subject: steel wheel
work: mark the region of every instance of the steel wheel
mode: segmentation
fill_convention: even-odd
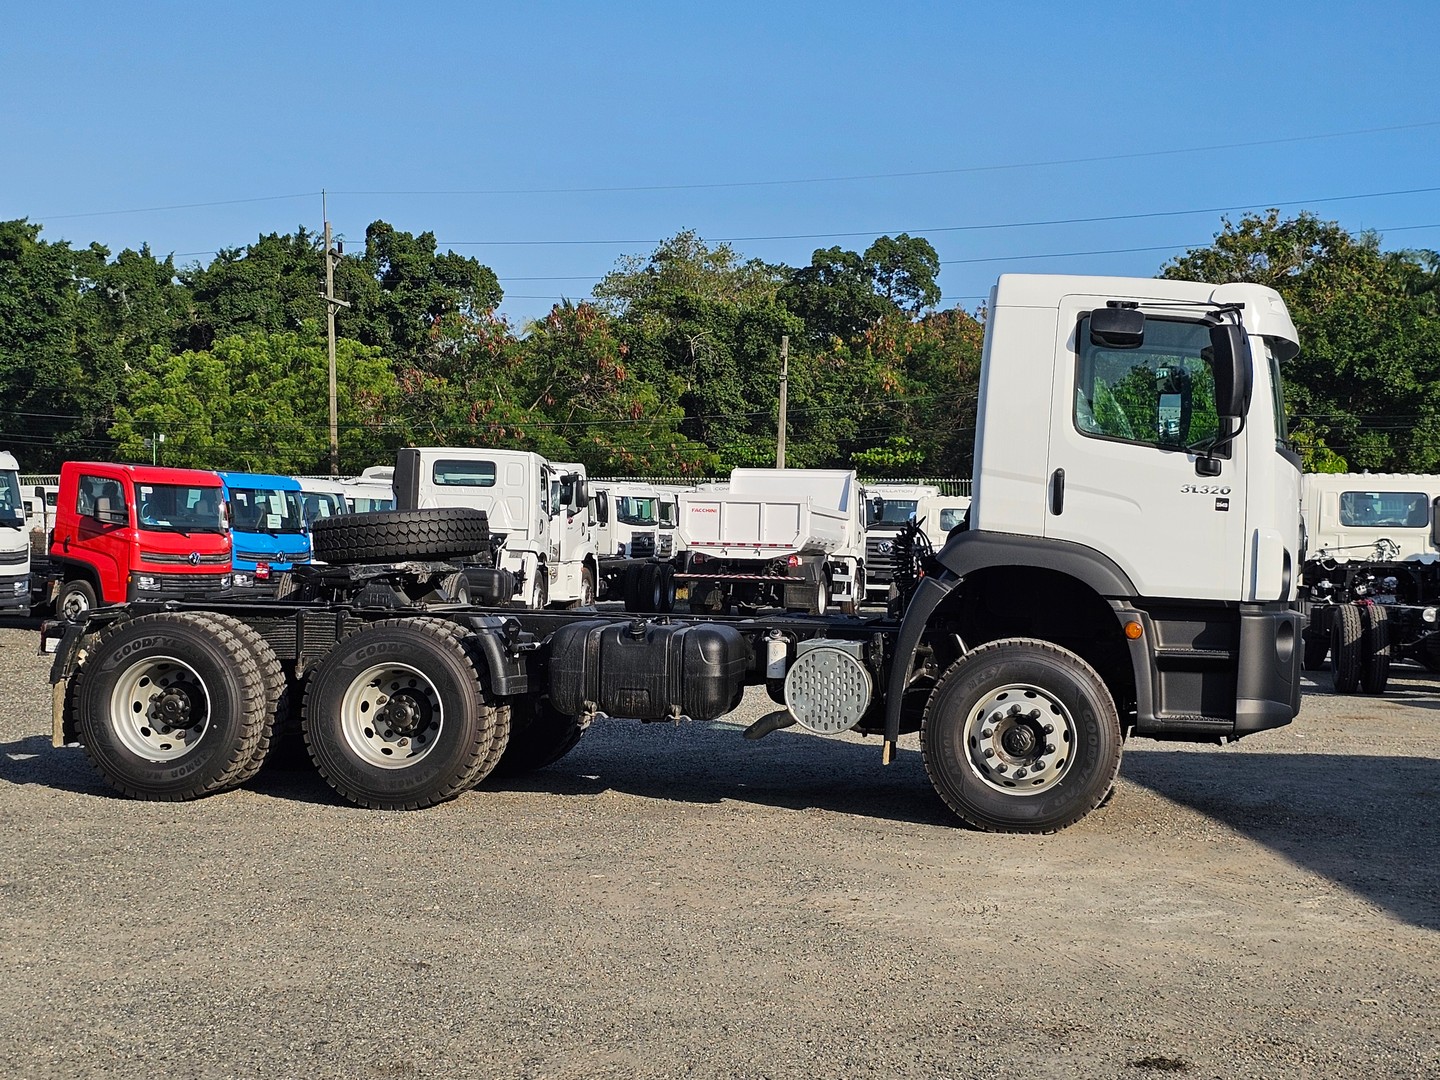
[[[991,692],[972,711],[965,732],[970,767],[978,779],[987,786],[1010,795],[1037,795],[1060,782],[1071,766],[1071,748],[1075,739],[1075,723],[1065,705],[1041,687],[1014,683]]]
[[[192,751],[204,738],[208,730],[211,711],[210,696],[202,678],[189,664],[170,656],[151,656],[135,662],[119,674],[110,698],[111,726],[119,743],[136,756],[151,762],[167,762],[181,757]]]
[[[356,677],[345,692],[340,705],[340,725],[343,736],[350,749],[366,764],[385,769],[401,769],[410,767],[422,760],[434,747],[443,725],[443,704],[437,688],[423,672],[409,665],[386,663],[373,666]]]

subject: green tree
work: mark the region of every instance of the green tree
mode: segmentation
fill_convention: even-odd
[[[157,348],[144,368],[130,372],[125,381],[126,405],[118,406],[111,432],[123,460],[150,460],[146,439],[164,433],[164,463],[190,467],[304,474],[328,470],[328,355],[323,341],[295,333],[254,333],[223,338],[212,350],[189,350],[173,356]],[[337,380],[340,386],[338,425],[342,469],[358,472],[362,467],[391,458],[404,433],[391,422],[398,389],[389,365],[375,349],[343,338],[337,345]]]
[[[1212,246],[1187,252],[1161,269],[1164,276],[1218,282],[1248,280],[1273,287],[1284,297],[1301,334],[1301,354],[1285,368],[1287,404],[1308,469],[1330,469],[1338,456],[1352,469],[1429,472],[1440,466],[1440,424],[1432,420],[1440,400],[1440,319],[1437,315],[1435,253],[1382,252],[1376,233],[1354,234],[1305,212],[1286,221],[1273,209],[1264,215],[1247,215],[1236,225],[1227,219]]]

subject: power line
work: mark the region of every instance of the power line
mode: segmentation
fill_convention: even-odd
[[[338,195],[375,197],[532,195],[537,194],[581,194],[726,189],[753,187],[769,187],[972,174],[1131,160],[1261,147],[1427,128],[1440,126],[1440,120],[1387,126],[1328,133],[1179,148],[1071,158],[923,170],[799,178],[695,183],[573,187],[448,190],[358,190],[333,192]]]
[[[725,243],[788,240],[810,240],[905,234],[923,236],[930,234],[1014,229],[1063,225],[1099,223],[1236,212],[1261,208],[1276,208],[1440,192],[1440,185],[1386,191],[1281,201],[1263,200],[1228,206],[1136,213],[922,228],[878,229],[802,234],[786,234],[713,237],[710,242]],[[594,246],[659,245],[665,240],[514,240],[438,241],[447,247],[474,246]]]
[[[33,220],[42,221],[148,213],[275,201],[316,198],[321,194],[317,191],[282,195],[275,195],[136,208],[120,210],[94,211],[77,213],[35,215]]]

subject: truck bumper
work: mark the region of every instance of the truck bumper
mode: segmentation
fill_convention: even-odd
[[[1299,711],[1302,641],[1305,617],[1299,609],[1284,605],[1255,604],[1240,606],[1240,643],[1235,728],[1236,737],[1288,724]]]
[[[0,610],[15,610],[28,612],[31,605],[30,589],[31,583],[29,575],[0,577]]]

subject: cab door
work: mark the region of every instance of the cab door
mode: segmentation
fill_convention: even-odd
[[[1075,543],[1105,554],[1125,571],[1141,596],[1240,600],[1244,573],[1245,483],[1244,440],[1233,440],[1217,459],[1217,475],[1201,475],[1199,446],[1219,433],[1209,327],[1200,310],[1161,309],[1144,312],[1143,339],[1136,343],[1100,339],[1092,334],[1090,311],[1106,308],[1106,297],[1070,296],[1061,301],[1049,438],[1045,536]]]

